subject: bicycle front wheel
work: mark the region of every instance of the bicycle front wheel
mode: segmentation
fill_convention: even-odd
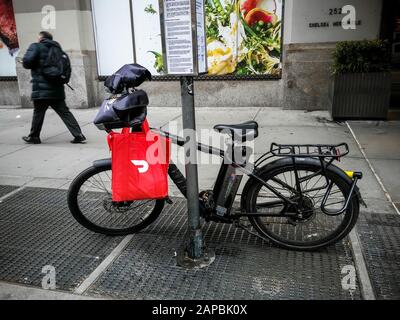
[[[315,250],[336,243],[345,237],[355,225],[359,212],[359,202],[357,196],[353,195],[347,210],[339,215],[327,215],[320,209],[324,197],[327,192],[328,183],[334,183],[326,202],[325,209],[329,212],[339,212],[344,206],[350,191],[350,183],[339,173],[339,169],[332,165],[327,168],[325,176],[322,172],[320,162],[312,159],[303,159],[304,161],[297,161],[296,166],[291,161],[277,161],[260,170],[259,175],[266,183],[287,198],[296,203],[295,207],[287,206],[280,198],[259,182],[255,180],[250,181],[243,194],[243,202],[246,212],[253,213],[264,213],[272,216],[250,216],[249,219],[255,229],[263,236],[267,238],[280,247],[297,250]],[[301,189],[301,196],[297,191],[295,169],[300,179],[304,178],[300,185]]]
[[[145,228],[157,219],[164,206],[164,200],[147,200],[118,203],[112,202],[111,189],[111,165],[106,165],[102,167],[90,167],[79,175],[71,184],[68,194],[68,205],[71,212],[74,217],[81,225],[94,232],[114,236],[126,235],[135,233]]]

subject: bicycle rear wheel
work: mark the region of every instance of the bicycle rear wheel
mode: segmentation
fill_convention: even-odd
[[[81,225],[94,232],[107,235],[118,236],[135,233],[145,228],[157,219],[164,206],[164,200],[149,200],[118,203],[112,202],[111,189],[111,165],[107,165],[102,167],[91,167],[81,173],[71,184],[68,194],[68,205],[71,212],[74,217]]]
[[[260,170],[259,176],[272,187],[286,197],[296,202],[303,214],[292,217],[296,210],[285,205],[282,200],[275,195],[258,181],[251,180],[243,193],[243,202],[246,212],[255,213],[264,213],[274,215],[288,215],[283,217],[270,217],[250,216],[249,219],[255,229],[263,236],[267,238],[280,247],[297,250],[315,250],[336,243],[345,237],[355,225],[359,212],[359,202],[357,196],[353,195],[349,206],[343,214],[335,216],[322,213],[321,204],[326,191],[326,178],[333,183],[333,187],[329,194],[325,207],[330,212],[339,211],[344,205],[350,190],[350,185],[348,180],[338,173],[339,168],[334,169],[333,165],[328,167],[326,176],[322,175],[320,162],[312,159],[305,159],[296,165],[300,178],[316,174],[312,178],[301,183],[302,199],[293,191],[296,189],[295,168],[292,161],[277,161]]]

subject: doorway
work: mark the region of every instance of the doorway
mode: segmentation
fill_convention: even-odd
[[[400,0],[384,0],[383,5],[381,25],[381,38],[389,40],[391,51],[392,87],[390,106],[390,109],[394,111],[400,115]]]

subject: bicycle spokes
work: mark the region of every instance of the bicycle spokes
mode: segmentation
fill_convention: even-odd
[[[94,175],[85,181],[81,187],[77,197],[80,209],[87,219],[99,226],[110,228],[121,228],[133,225],[144,220],[151,212],[154,205],[154,200],[135,201],[127,202],[115,202],[112,200],[111,189],[111,174],[107,170]]]
[[[323,213],[321,207],[322,202],[325,198],[329,187],[329,195],[326,200],[325,208],[333,212],[343,207],[346,201],[346,197],[336,184],[332,182],[327,186],[325,177],[321,173],[317,174],[313,172],[301,170],[297,171],[298,177],[300,181],[300,192],[296,187],[297,182],[295,170],[280,173],[271,178],[268,183],[271,187],[278,191],[285,197],[289,199],[293,204],[288,204],[277,196],[264,186],[261,187],[257,196],[256,207],[257,213],[264,213],[270,216],[264,216],[259,218],[265,226],[273,232],[292,240],[312,241],[319,238],[328,236],[330,232],[335,231],[342,221],[342,217],[330,217]]]

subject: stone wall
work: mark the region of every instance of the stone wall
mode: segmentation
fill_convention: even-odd
[[[328,109],[328,95],[330,83],[333,43],[322,43],[320,44],[290,44],[284,46],[283,73],[281,80],[239,81],[195,81],[196,107],[244,107],[248,106],[257,107],[278,107],[286,109],[323,110]],[[69,52],[73,66],[73,73],[71,85],[76,90],[72,91],[66,87],[67,103],[72,108],[79,108],[98,107],[108,94],[105,92],[103,82],[98,80],[95,51],[81,51],[79,52]],[[180,88],[179,81],[153,81],[144,84],[140,87],[148,92],[151,106],[176,107],[181,105]],[[0,104],[19,104],[16,97],[21,94],[22,107],[31,107],[30,96],[31,87],[30,80],[30,73],[18,63],[17,67],[19,79],[19,93],[17,83],[9,82],[7,92],[14,98],[6,100],[0,96]],[[2,87],[6,85],[0,81],[0,91]]]
[[[282,80],[270,80],[268,81],[195,81],[195,103],[196,107],[232,107],[232,108],[249,106],[254,107],[282,107]],[[181,98],[180,85],[179,81],[151,81],[143,84],[140,88],[146,91],[149,97],[151,106],[166,107],[177,107],[181,106]],[[98,82],[97,85],[99,94],[97,100],[97,105],[100,105],[103,99],[108,95],[105,91],[103,82]]]
[[[328,99],[329,95],[329,89],[331,82],[331,75],[332,55],[335,45],[334,43],[323,43],[319,44],[290,44],[285,46],[283,62],[283,95],[282,106],[286,109],[324,110],[328,108],[329,103]]]
[[[309,110],[328,110],[328,95],[331,82],[330,78],[331,74],[332,54],[335,44],[331,43],[315,44],[290,44],[284,46],[283,67],[282,80],[240,81],[195,81],[196,107],[244,107],[248,106],[257,107],[278,107],[286,109]],[[180,96],[180,86],[178,81],[173,82],[151,82],[143,84],[142,88],[148,92],[152,106],[161,106],[172,107],[181,105]],[[104,90],[103,82],[97,82],[99,95],[96,100],[97,105],[101,104],[102,99],[107,95]]]
[[[18,82],[14,80],[0,80],[0,106],[5,107],[15,107],[20,106],[21,102],[19,92],[18,86]]]

